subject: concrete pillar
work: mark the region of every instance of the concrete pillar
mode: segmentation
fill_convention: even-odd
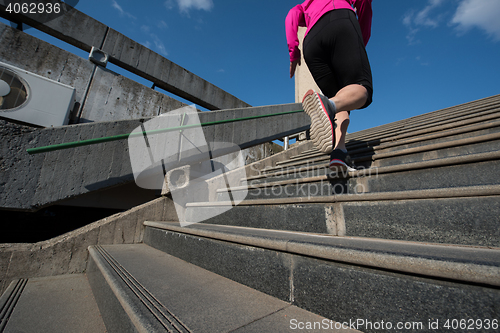
[[[295,75],[295,103],[301,103],[304,95],[309,89],[314,89],[319,92],[321,92],[319,88],[312,77],[304,61],[303,52],[302,53],[301,66],[297,67]],[[303,49],[303,41],[306,30],[306,27],[299,27],[298,36],[300,44],[299,43],[299,48],[302,52]]]

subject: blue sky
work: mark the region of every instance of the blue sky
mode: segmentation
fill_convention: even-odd
[[[349,133],[500,93],[500,85],[497,80],[500,75],[500,0],[414,0],[396,1],[374,0],[372,36],[367,48],[374,79],[374,102],[369,108],[352,113]],[[143,1],[121,0],[80,0],[76,8],[166,57],[174,62],[254,106],[294,102],[294,80],[288,78],[289,62],[284,26],[284,20],[288,10],[299,2],[259,0],[247,1],[223,0],[153,0]],[[34,29],[27,29],[28,33],[47,39]],[[129,75],[145,85],[152,84]]]

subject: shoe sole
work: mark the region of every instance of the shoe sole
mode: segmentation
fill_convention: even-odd
[[[356,171],[356,169],[352,168],[346,164],[346,163],[339,159],[335,159],[330,161],[329,168],[330,170],[338,173],[341,172],[341,173],[350,172]]]
[[[326,154],[331,153],[333,149],[334,131],[334,127],[326,112],[326,109],[318,95],[314,90],[309,90],[304,96],[302,104],[305,112],[311,119],[310,136],[315,146],[322,152]]]

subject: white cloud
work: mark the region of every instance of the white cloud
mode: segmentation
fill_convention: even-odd
[[[164,56],[168,56],[168,52],[164,44],[155,34],[151,34],[151,36],[155,45],[156,48],[159,53]]]
[[[429,0],[429,3],[424,9],[417,13],[414,19],[415,24],[421,26],[426,26],[434,28],[438,26],[439,24],[439,17],[435,18],[437,17],[432,18],[430,13],[434,9],[440,6],[444,1],[445,0]]]
[[[129,13],[123,10],[123,8],[114,0],[112,0],[112,7],[116,9],[117,9],[121,16],[127,17],[135,20],[136,18],[136,17]]]
[[[190,9],[210,11],[213,7],[214,5],[212,0],[167,0],[163,3],[167,9],[172,9],[173,7],[176,2],[180,10],[180,12],[188,13]]]
[[[457,24],[459,32],[465,32],[474,27],[477,27],[483,30],[491,36],[492,36],[494,40],[499,41],[500,39],[500,0],[462,0],[452,20],[452,24]]]
[[[152,43],[150,41],[146,41],[143,45],[158,52],[160,54],[164,56],[168,56],[168,52],[164,44],[161,40],[156,34],[150,32],[149,37],[150,39],[151,37]],[[154,47],[153,49],[153,45],[154,43]]]
[[[441,15],[433,15],[433,10],[442,5],[446,0],[429,0],[426,6],[422,10],[418,11],[412,10],[407,13],[403,18],[403,23],[409,30],[407,37],[410,44],[415,44],[419,42],[416,38],[416,34],[419,32],[422,27],[433,28],[438,27],[441,20]]]
[[[162,20],[159,22],[158,22],[157,26],[159,29],[163,29],[168,28],[168,26],[166,22]]]

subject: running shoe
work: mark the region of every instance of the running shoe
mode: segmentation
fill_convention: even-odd
[[[318,93],[311,89],[304,96],[302,103],[305,112],[311,119],[310,135],[311,139],[317,148],[323,153],[327,154],[332,152],[335,138],[335,130],[336,126],[335,121],[335,110],[327,97]]]
[[[355,171],[357,170],[349,154],[339,149],[334,149],[330,155],[330,162],[329,166],[330,170],[338,172],[350,172]]]

